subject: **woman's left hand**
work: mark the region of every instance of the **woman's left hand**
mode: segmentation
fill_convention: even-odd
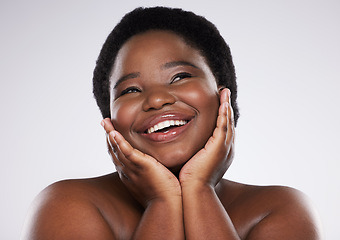
[[[222,89],[220,96],[220,104],[216,127],[214,130],[213,134],[208,140],[203,149],[197,152],[182,168],[179,175],[179,179],[182,187],[194,184],[207,185],[214,187],[220,180],[231,164],[234,154],[234,143],[235,133],[233,113],[230,100],[230,89]]]

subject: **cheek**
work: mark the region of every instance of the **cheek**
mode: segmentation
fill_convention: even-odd
[[[199,107],[200,122],[200,126],[204,126],[204,131],[202,134],[204,135],[203,139],[207,140],[212,134],[216,126],[216,122],[218,114],[219,102],[219,98],[217,94],[215,93],[209,93],[211,94],[206,94],[204,98],[203,97],[199,98],[196,100],[197,104],[198,109]]]
[[[111,120],[116,130],[120,132],[124,137],[126,137],[128,132],[129,132],[135,118],[135,112],[136,105],[131,102],[122,102],[116,101],[111,104]]]
[[[207,140],[208,137],[210,137],[215,127],[218,113],[219,105],[219,96],[217,87],[213,88],[206,84],[199,85],[197,84],[190,84],[186,90],[182,92],[182,100],[188,104],[195,108],[198,113],[199,117],[199,124],[196,126],[200,129],[196,129],[201,135],[203,141]]]
[[[219,98],[217,86],[216,88],[212,88],[210,85],[206,84],[197,84],[192,83],[187,86],[184,90],[182,95],[186,100],[191,105],[196,108],[200,115],[201,114],[208,115],[210,119],[214,121],[216,120],[215,116],[217,116],[218,109],[219,105]]]

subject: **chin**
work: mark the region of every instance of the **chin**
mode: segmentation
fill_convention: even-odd
[[[169,172],[170,170],[178,179],[179,175],[179,174],[184,165],[188,162],[188,161],[189,160],[185,161],[179,164],[174,164],[174,163],[167,165],[163,164],[168,170],[169,168]]]
[[[172,154],[166,154],[160,155],[163,157],[156,158],[157,160],[172,172],[177,176],[179,173],[181,169],[192,157],[195,153],[196,152],[190,152],[187,150],[185,151],[180,151],[172,152]]]

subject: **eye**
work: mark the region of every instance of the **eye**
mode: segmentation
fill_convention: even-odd
[[[127,88],[121,92],[120,96],[122,96],[126,94],[140,92],[142,91],[138,88],[136,87],[129,87]]]
[[[171,80],[170,84],[174,83],[180,80],[185,78],[189,78],[193,76],[189,73],[183,72],[182,73],[176,74]]]

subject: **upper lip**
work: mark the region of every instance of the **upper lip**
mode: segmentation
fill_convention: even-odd
[[[137,132],[139,133],[143,133],[147,132],[147,130],[157,124],[166,120],[181,120],[190,121],[194,116],[191,114],[184,112],[170,111],[166,111],[168,112],[164,112],[156,114],[146,118],[146,119],[142,121],[141,125],[137,128]]]

